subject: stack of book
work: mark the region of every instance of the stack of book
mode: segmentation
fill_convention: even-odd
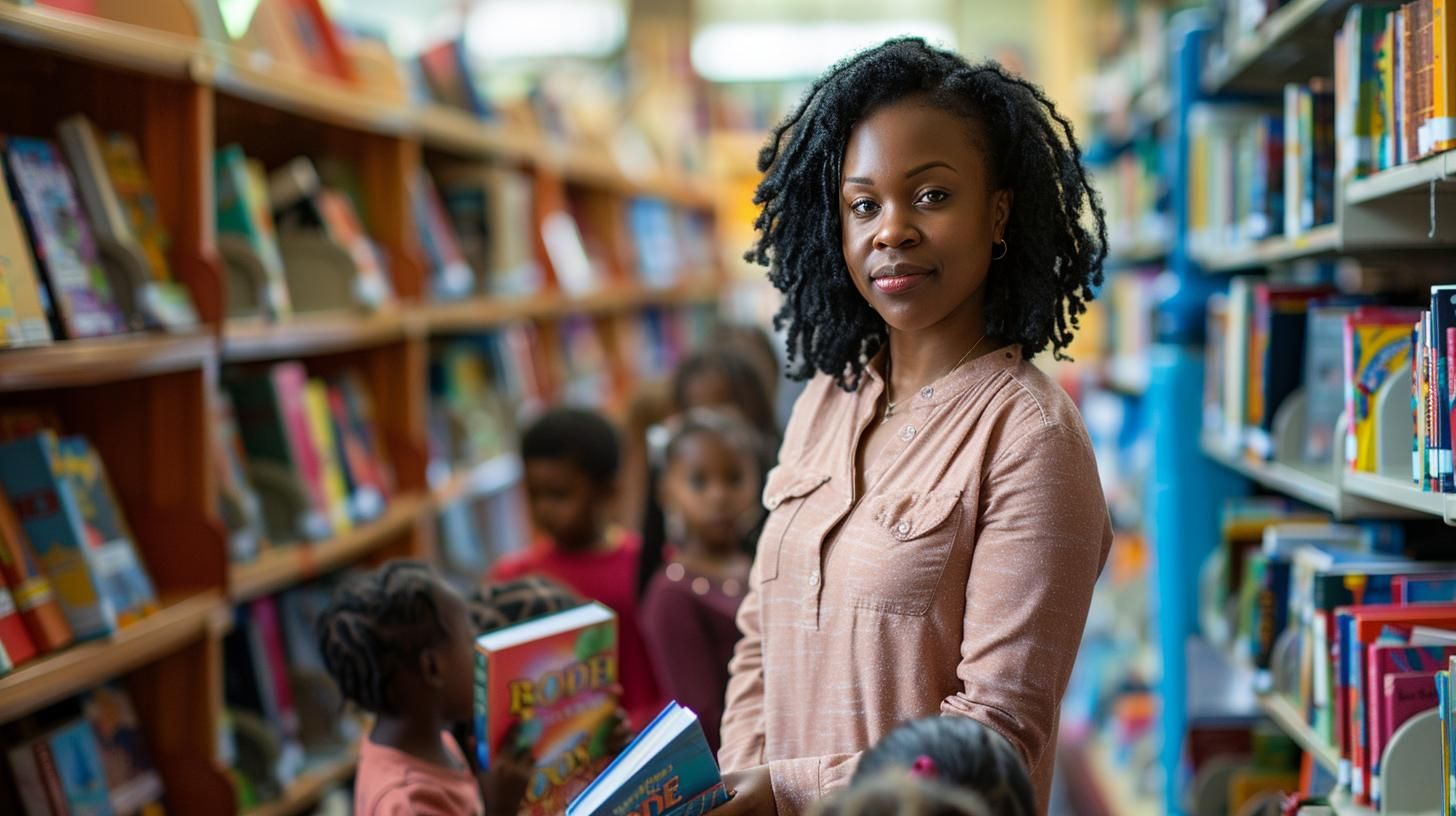
[[[3,423],[7,428],[0,441],[0,588],[14,603],[0,605],[7,613],[0,617],[0,673],[36,656],[66,646],[73,641],[106,637],[156,611],[159,602],[123,513],[114,496],[103,461],[84,437],[58,435],[59,424],[49,419],[49,428],[17,430],[16,423]]]
[[[164,784],[152,761],[146,738],[129,696],[120,686],[106,685],[8,727],[7,758],[22,812],[27,816],[59,816],[82,813],[113,814],[117,816],[163,816]]]
[[[287,362],[256,369],[228,371],[225,382],[236,424],[235,429],[224,415],[216,425],[217,447],[225,455],[224,466],[231,471],[223,486],[240,497],[229,503],[241,508],[260,508],[262,531],[256,530],[257,514],[242,510],[236,530],[252,527],[252,538],[278,543],[328,539],[381,515],[393,490],[393,476],[374,417],[371,397],[357,374],[347,372],[326,378],[310,377],[302,362]],[[234,553],[246,554],[248,548],[237,545]]]
[[[149,328],[184,330],[196,326],[197,318],[187,290],[173,277],[168,258],[168,239],[136,141],[125,133],[102,133],[81,114],[63,120],[58,129],[58,141],[14,136],[1,138],[5,183],[0,188],[0,291],[0,348],[44,344],[55,338],[87,338]]]

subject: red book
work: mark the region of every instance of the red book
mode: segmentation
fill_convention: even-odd
[[[353,64],[343,47],[339,34],[318,0],[282,0],[282,5],[286,7],[297,40],[302,52],[307,58],[309,66],[315,72],[352,83],[358,79]]]
[[[1384,750],[1394,733],[1409,720],[1418,714],[1436,708],[1439,703],[1433,673],[1421,672],[1386,674],[1383,679],[1383,710],[1381,714],[1381,731],[1375,733],[1378,739],[1372,747],[1372,800],[1379,803],[1381,794],[1380,774]]]
[[[1390,733],[1389,722],[1386,718],[1389,702],[1386,698],[1386,678],[1391,676],[1417,674],[1426,676],[1433,707],[1435,693],[1434,674],[1445,666],[1451,657],[1456,655],[1456,646],[1412,646],[1405,644],[1375,644],[1366,649],[1366,730],[1362,741],[1363,763],[1352,767],[1352,773],[1362,775],[1365,790],[1369,791],[1373,802],[1376,795],[1372,782],[1378,778],[1379,764],[1385,745],[1385,737]]]
[[[564,813],[567,805],[605,768],[610,759],[607,750],[618,704],[617,618],[610,609],[594,602],[579,607],[487,633],[476,639],[475,730],[477,759],[481,768],[489,768],[498,756],[521,745],[529,746],[537,764],[518,816],[551,816]],[[516,745],[507,744],[507,737],[514,732]]]
[[[8,587],[31,641],[40,652],[48,652],[68,646],[73,641],[73,634],[55,597],[49,578],[42,572],[37,559],[21,524],[6,496],[0,491],[0,583]]]
[[[330,503],[325,489],[322,459],[309,422],[306,404],[307,373],[301,363],[291,362],[274,365],[270,375],[274,385],[292,459],[309,501],[310,506],[318,518],[328,524]]]
[[[36,656],[37,650],[32,641],[9,589],[0,575],[0,675]]]

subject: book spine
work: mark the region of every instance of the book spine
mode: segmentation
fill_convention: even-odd
[[[1420,367],[1417,362],[1420,358],[1420,328],[1418,323],[1412,327],[1411,338],[1411,396],[1410,401],[1413,431],[1412,442],[1412,481],[1419,488],[1422,482],[1422,473],[1421,458],[1423,454],[1424,431],[1420,409]]]
[[[328,515],[336,533],[349,530],[352,525],[348,493],[341,465],[336,456],[338,445],[328,406],[327,389],[321,380],[311,380],[305,386],[304,399],[310,435],[317,453]]]
[[[0,579],[0,645],[9,664],[9,668],[19,665],[34,657],[38,652],[27,630],[11,593],[4,581]]]
[[[42,570],[25,535],[19,519],[5,494],[0,491],[0,576],[10,587],[21,616],[33,641],[42,653],[65,647],[72,641],[72,633],[53,591],[51,583]]]
[[[284,363],[274,367],[271,374],[292,460],[296,468],[296,473],[306,492],[313,515],[322,522],[321,527],[331,528],[332,514],[317,444],[311,430],[307,402],[307,377],[300,363]]]
[[[1456,19],[1452,19],[1452,0],[1432,0],[1432,113],[1427,125],[1432,151],[1442,151],[1456,147],[1456,63],[1452,61],[1456,54]]]

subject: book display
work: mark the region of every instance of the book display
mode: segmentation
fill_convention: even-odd
[[[485,91],[471,86],[460,42],[434,47],[406,66],[379,43],[348,34],[318,1],[264,0],[241,25],[226,3],[169,1],[143,4],[0,3],[0,66],[13,81],[0,130],[0,496],[0,739],[7,747],[0,806],[28,814],[61,812],[297,814],[352,776],[361,724],[344,719],[311,634],[336,572],[400,557],[434,559],[455,575],[480,577],[495,556],[526,545],[517,427],[535,412],[568,399],[587,400],[621,416],[636,382],[666,375],[691,338],[707,334],[722,285],[713,198],[700,175],[668,164],[625,172],[602,145],[501,115]]]

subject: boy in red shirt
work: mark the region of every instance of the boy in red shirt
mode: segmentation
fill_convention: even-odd
[[[616,487],[620,457],[617,434],[608,421],[595,412],[577,408],[557,408],[546,413],[526,430],[522,438],[522,454],[532,522],[540,536],[526,552],[500,560],[493,569],[490,578],[500,582],[534,574],[553,578],[585,598],[603,603],[618,615],[620,675],[623,688],[623,704],[634,728],[645,726],[658,712],[662,704],[640,630],[636,590],[641,541],[636,534],[608,524]]]

